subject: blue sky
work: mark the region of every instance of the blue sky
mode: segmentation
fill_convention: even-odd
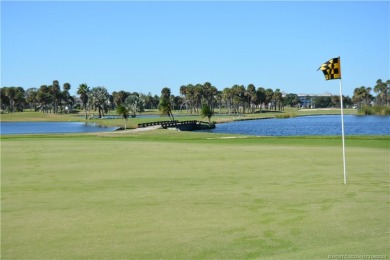
[[[51,84],[53,80],[59,80],[61,85],[66,82],[72,84],[71,93],[75,94],[80,83],[87,83],[90,87],[103,86],[111,92],[120,90],[159,94],[163,87],[168,87],[177,96],[181,85],[210,82],[220,90],[238,84],[277,89],[290,93],[339,93],[339,80],[325,81],[321,71],[316,71],[322,63],[334,57],[341,56],[343,94],[352,96],[354,88],[362,86],[373,87],[377,79],[390,80],[390,2],[358,1],[297,2],[233,1],[148,1],[144,2],[126,1],[71,1],[67,2],[47,1],[35,2],[1,1],[1,86],[21,86],[26,89]]]

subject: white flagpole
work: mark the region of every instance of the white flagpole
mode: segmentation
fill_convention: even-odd
[[[340,77],[340,99],[341,111],[341,115],[342,133],[342,140],[343,158],[343,162],[344,180],[344,184],[347,184],[346,169],[345,149],[345,142],[344,125],[344,117],[343,104],[342,87],[342,81]]]

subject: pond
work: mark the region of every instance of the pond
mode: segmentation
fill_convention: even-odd
[[[239,121],[229,123],[217,124],[216,129],[206,130],[202,130],[213,133],[240,134],[262,136],[299,136],[322,135],[341,135],[341,119],[340,115],[325,115],[320,116],[308,116],[283,119],[267,119]],[[113,131],[117,129],[116,127],[102,127],[95,123],[73,122],[1,122],[1,135],[20,134],[34,134],[57,133],[79,133]],[[390,116],[366,116],[344,115],[345,135],[390,135]]]
[[[117,129],[116,127],[102,127],[97,124],[93,123],[73,122],[1,122],[1,135],[20,134],[34,134],[57,133],[83,133],[92,132],[113,131]]]
[[[323,135],[341,135],[341,115],[323,115],[321,116],[307,116],[284,119],[268,119],[241,121],[232,122],[230,123],[218,124],[215,129],[205,130],[204,131],[216,133],[254,135],[257,136],[300,136]],[[367,116],[345,115],[344,120],[345,135],[390,135],[390,116]]]

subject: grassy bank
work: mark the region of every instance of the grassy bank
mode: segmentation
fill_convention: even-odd
[[[390,137],[355,137],[346,139],[348,185],[343,185],[340,138],[265,138],[156,130],[151,132],[60,135],[7,136],[1,137],[2,238],[1,249],[2,259],[69,259],[92,258],[112,259],[201,258],[211,259],[254,258],[287,259],[326,259],[330,255],[389,255],[389,151]]]

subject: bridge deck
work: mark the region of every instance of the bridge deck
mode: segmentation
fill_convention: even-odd
[[[146,127],[151,126],[161,125],[161,127],[165,129],[171,127],[175,127],[179,129],[190,128],[193,130],[196,129],[208,129],[216,127],[214,126],[216,125],[203,121],[193,120],[181,121],[175,120],[173,121],[159,121],[143,123],[138,124],[138,128]]]

